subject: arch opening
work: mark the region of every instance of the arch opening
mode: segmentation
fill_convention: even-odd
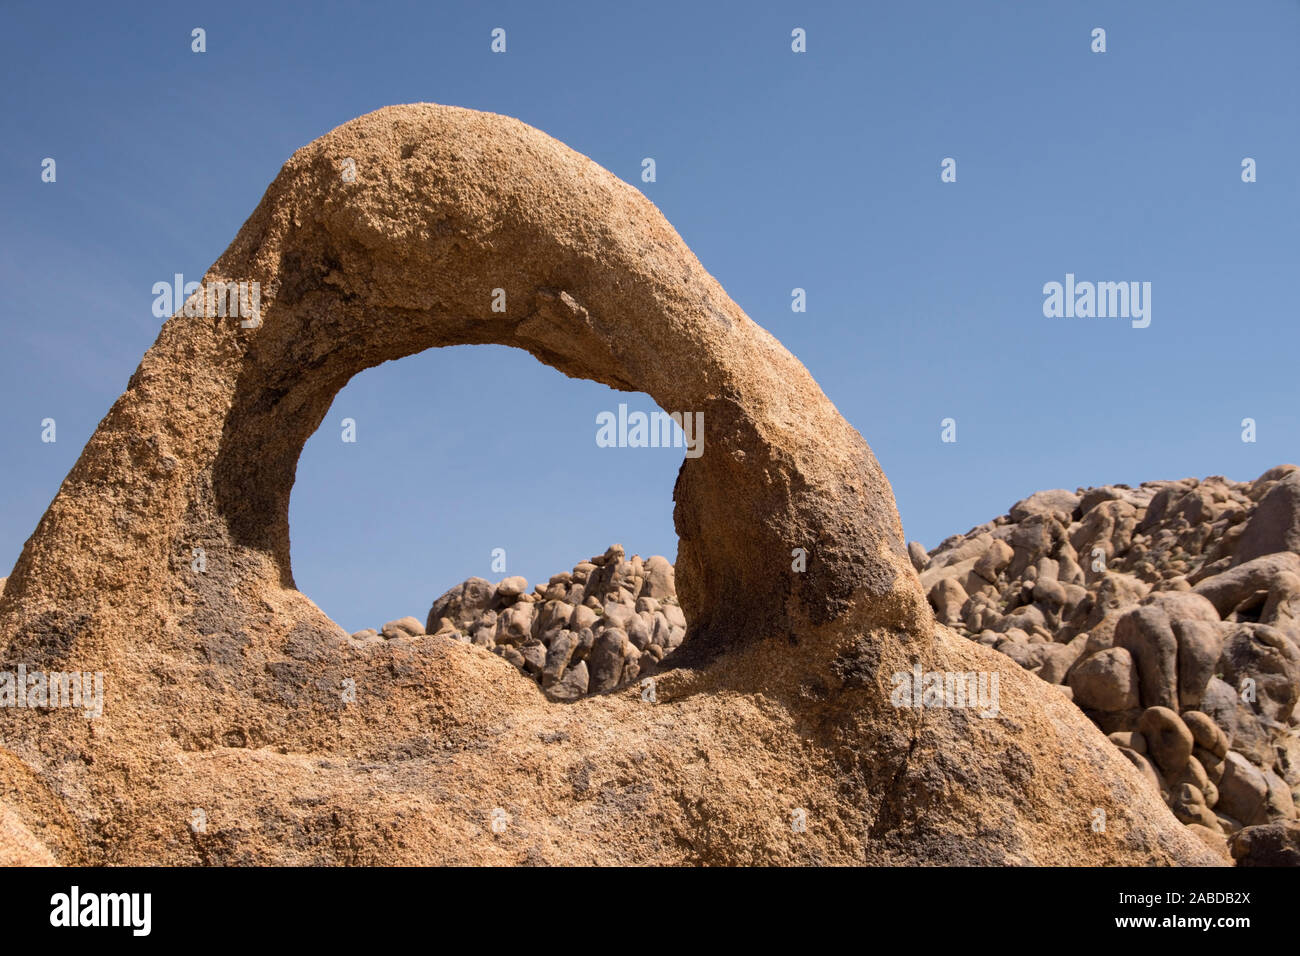
[[[588,381],[560,381],[556,373],[513,348],[436,348],[359,373],[338,393],[322,425],[304,445],[289,502],[294,584],[356,639],[368,643],[433,634],[478,645],[513,664],[521,675],[561,700],[604,691],[648,676],[685,638],[686,617],[678,604],[672,568],[677,546],[668,496],[688,449],[686,433],[653,433],[646,422],[673,422],[643,394],[617,392]]]

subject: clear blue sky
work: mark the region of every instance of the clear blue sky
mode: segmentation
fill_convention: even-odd
[[[157,335],[150,287],[178,272],[196,281],[226,247],[291,152],[347,120],[384,105],[427,100],[513,115],[551,134],[644,190],[734,299],[799,357],[874,449],[895,489],[907,536],[930,547],[1038,489],[1213,474],[1245,479],[1300,455],[1297,277],[1300,249],[1300,5],[1295,1],[955,3],[746,4],[326,3],[13,4],[0,9],[4,134],[0,142],[0,490],[0,564],[11,565],[91,433]],[[491,549],[506,548],[509,571],[538,581],[619,541],[631,551],[675,555],[671,491],[682,450],[596,448],[595,415],[622,402],[651,411],[650,399],[567,379],[519,351],[484,347],[431,351],[362,373],[343,390],[302,456],[290,510],[296,582],[349,631],[426,610],[434,596],[471,574],[492,578]],[[1139,331],[1123,320],[1044,318],[1042,286],[1070,272],[1082,279],[1152,282],[1152,325]],[[339,441],[341,418],[357,419],[358,443]],[[507,54],[489,51],[492,28],[507,29]],[[640,183],[641,159],[655,157],[659,181]],[[807,29],[808,53],[790,52],[792,28]],[[791,288],[807,289],[808,312],[791,313]],[[957,159],[957,183],[940,183],[942,158]],[[1107,53],[1090,52],[1092,28],[1107,29]],[[191,53],[191,28],[207,30],[207,53]],[[1241,182],[1242,157],[1257,160],[1258,183]],[[943,418],[957,419],[957,443],[939,441]],[[57,183],[40,181],[42,158],[57,159]],[[42,444],[40,421],[57,419],[57,443]],[[1242,418],[1257,420],[1258,442],[1241,442]]]

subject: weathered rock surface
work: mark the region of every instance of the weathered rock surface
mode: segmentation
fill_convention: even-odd
[[[66,709],[0,711],[0,799],[12,814],[3,845],[72,864],[381,863],[1208,863],[1218,860],[1065,695],[988,649],[936,625],[903,542],[892,493],[865,440],[839,415],[800,363],[733,303],[647,199],[584,157],[514,119],[428,104],[385,109],[344,125],[293,155],[204,282],[260,282],[261,324],[177,314],[169,321],[74,466],[24,549],[0,599],[2,662],[105,673],[105,714],[94,722]],[[451,636],[481,597],[464,590],[417,634],[352,639],[293,587],[287,509],[298,456],[339,390],[358,371],[435,346],[476,343],[519,346],[568,375],[647,393],[664,409],[703,412],[705,454],[685,461],[674,489],[679,607],[661,606],[666,628],[690,624],[647,697],[634,688],[558,704],[510,665],[551,667],[555,640],[539,657],[525,613],[504,614],[465,641]],[[999,716],[986,720],[961,707],[895,707],[890,684],[911,671],[1001,675]],[[1009,567],[1018,575],[1038,548],[1068,545],[1066,516],[1055,510],[1026,517]],[[1131,537],[1135,515],[1119,509],[1083,535],[1117,548]],[[599,676],[582,660],[552,683],[579,698]],[[1044,641],[1062,609],[1050,606],[1032,629]],[[791,571],[793,547],[808,549],[807,572]],[[806,833],[788,825],[794,807],[807,810]],[[576,641],[594,654],[596,633],[581,626]],[[1097,807],[1108,814],[1104,835],[1090,828]],[[497,807],[510,822],[504,833],[489,826]],[[485,647],[506,635],[500,657]]]

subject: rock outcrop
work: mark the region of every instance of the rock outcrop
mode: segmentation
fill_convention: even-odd
[[[514,119],[432,105],[387,108],[349,123],[295,153],[203,283],[259,283],[260,322],[183,310],[172,317],[91,439],[23,550],[0,599],[0,657],[5,667],[104,674],[105,708],[96,720],[62,707],[0,708],[0,778],[6,837],[65,863],[1207,863],[1219,859],[1179,822],[1142,775],[1057,689],[934,621],[903,540],[891,489],[863,438],[844,421],[801,364],[734,304],[647,199],[584,157]],[[577,703],[557,703],[489,650],[398,620],[384,640],[350,638],[293,586],[287,508],[298,456],[339,390],[357,371],[434,346],[477,343],[516,345],[567,374],[649,394],[664,410],[703,413],[705,454],[685,461],[673,492],[679,548],[675,580],[687,629],[647,699],[615,673],[622,630],[557,677]],[[1066,529],[1050,501],[1019,523],[1009,567],[1017,574],[1042,540],[1057,546]],[[997,716],[936,704],[966,675],[1001,679]],[[1117,498],[1079,536],[1114,549],[1134,533],[1137,506]],[[499,632],[522,639],[533,623],[514,608],[499,616]],[[916,705],[899,703],[899,678],[917,674]],[[529,667],[552,665],[523,642],[509,644]],[[1015,626],[1032,630],[1044,612],[1027,603]],[[794,548],[806,550],[806,570],[792,569]]]
[[[1274,848],[1293,838],[1300,779],[1300,542],[1295,536],[1300,468],[1283,464],[1247,483],[1235,483],[1221,477],[1041,492],[1015,504],[1007,515],[948,539],[927,555],[912,555],[938,618],[980,644],[994,648],[1049,683],[1059,685],[1159,789],[1177,816],[1221,853],[1228,852],[1255,860],[1293,858]],[[1248,831],[1267,824],[1271,829],[1255,838]]]

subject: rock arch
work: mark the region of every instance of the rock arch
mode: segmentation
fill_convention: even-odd
[[[891,491],[867,444],[838,414],[803,366],[733,303],[644,196],[577,153],[516,120],[426,105],[386,109],[354,121],[296,153],[270,187],[261,204],[204,282],[260,282],[262,324],[249,330],[230,318],[172,318],[88,448],[46,521],[100,496],[89,478],[134,490],[119,506],[180,556],[193,541],[210,540],[216,573],[235,565],[242,581],[265,555],[281,584],[292,585],[288,547],[288,500],[299,453],[341,387],[360,370],[434,346],[487,343],[517,346],[571,376],[650,394],[664,409],[704,413],[707,454],[686,462],[675,490],[682,603],[715,647],[831,620],[859,593],[877,600],[893,590],[908,568]],[[21,580],[68,560],[42,551],[40,530],[14,575]],[[95,536],[130,536],[122,522],[101,510]],[[806,576],[791,575],[789,553],[801,545],[813,555]],[[493,289],[505,290],[506,312],[492,312]],[[108,472],[102,451],[113,451],[119,473]],[[231,547],[249,552],[238,560],[219,560]],[[357,178],[346,183],[340,171],[348,158]]]
[[[5,655],[35,665],[101,668],[127,688],[92,738],[59,712],[41,729],[2,714],[3,761],[40,768],[88,822],[81,849],[65,838],[60,859],[214,861],[171,833],[192,804],[247,801],[246,813],[291,815],[279,798],[224,793],[233,768],[295,794],[308,784],[292,754],[383,755],[406,734],[414,750],[475,735],[455,778],[472,792],[494,789],[491,752],[525,764],[537,746],[527,721],[569,722],[573,751],[598,770],[619,746],[640,764],[678,842],[587,832],[578,842],[635,860],[799,861],[783,838],[781,799],[825,800],[816,859],[1105,860],[1195,861],[1205,855],[1080,714],[1031,676],[1007,675],[1014,730],[954,713],[902,713],[888,704],[888,674],[914,665],[997,668],[996,656],[937,631],[907,558],[891,489],[864,440],[837,412],[801,364],[734,304],[645,197],[579,154],[514,119],[428,104],[384,109],[346,124],[294,154],[204,282],[259,282],[262,323],[251,329],[226,316],[173,316],[92,438],[25,548],[0,601]],[[647,393],[664,409],[704,413],[705,454],[685,462],[674,488],[678,592],[691,623],[683,669],[664,677],[660,699],[670,706],[678,737],[655,736],[636,700],[589,700],[560,715],[528,688],[504,684],[498,664],[437,642],[360,650],[292,586],[287,505],[299,453],[341,387],[360,370],[434,346],[480,343],[516,345],[568,375]],[[736,764],[768,761],[761,837],[713,796],[693,796],[688,750],[708,743]],[[1069,828],[1078,797],[1118,807],[1126,837],[1107,845]],[[340,851],[265,841],[262,852],[285,863],[366,859],[358,821]],[[403,841],[414,859],[454,859],[461,846],[429,819]],[[413,790],[440,792],[444,771],[427,768],[367,811],[402,818]],[[1071,795],[1057,765],[1068,750],[1104,782]],[[340,771],[329,787],[334,822],[358,801],[356,780]],[[527,813],[550,784],[515,780],[506,789]],[[371,691],[354,713],[335,699],[341,680],[357,680]],[[593,738],[579,707],[624,730],[617,744]],[[104,807],[126,805],[134,823],[103,834]],[[809,549],[807,573],[791,572],[791,548]],[[246,834],[228,845],[256,854],[258,837]],[[1,801],[32,807],[19,785]],[[495,289],[505,290],[506,312],[491,311]],[[207,557],[202,574],[190,568],[196,548]]]

